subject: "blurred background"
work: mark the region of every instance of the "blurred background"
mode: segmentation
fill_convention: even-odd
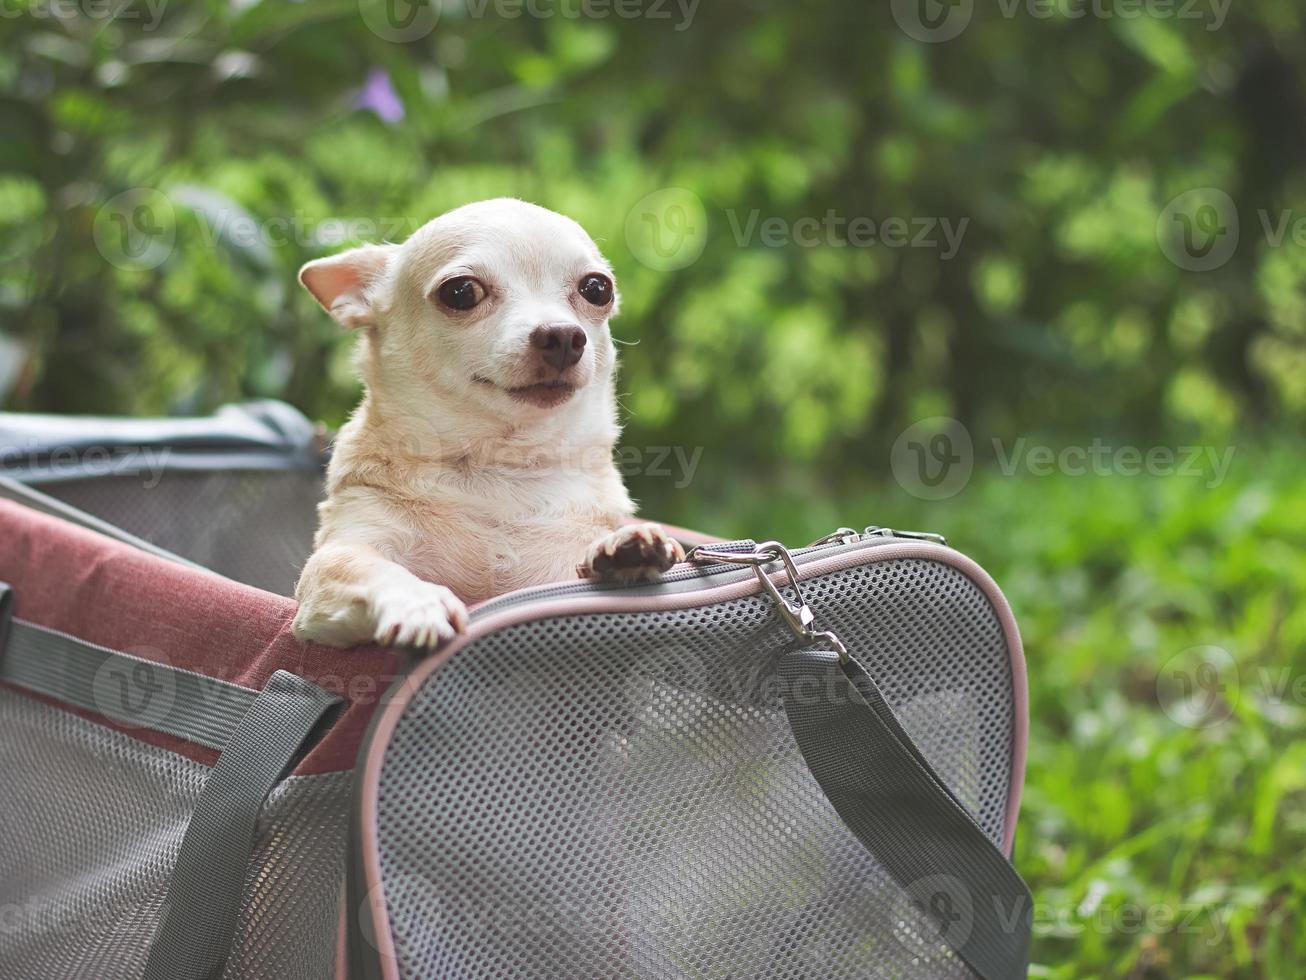
[[[614,263],[622,291],[622,467],[646,514],[720,533],[807,541],[843,524],[938,530],[988,568],[1007,592],[1025,633],[1034,712],[1030,767],[1016,861],[1036,892],[1035,977],[1293,977],[1306,968],[1306,633],[1306,129],[1305,9],[1291,0],[913,0],[809,6],[770,0],[321,0],[3,0],[0,15],[0,404],[5,410],[146,415],[207,413],[232,400],[278,397],[329,427],[343,422],[358,396],[346,337],[295,282],[302,262],[366,240],[401,240],[428,218],[470,200],[511,194],[574,216]]]

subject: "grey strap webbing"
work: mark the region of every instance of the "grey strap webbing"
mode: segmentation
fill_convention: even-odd
[[[144,971],[144,980],[214,980],[222,975],[231,946],[245,884],[259,810],[325,712],[340,699],[317,686],[286,671],[275,672],[236,729],[207,778],[180,847],[159,927]]]
[[[128,728],[145,728],[169,734],[218,750],[224,747],[259,696],[259,692],[226,681],[101,647],[53,630],[15,619],[9,621],[7,642],[0,654],[0,680],[105,716]]]
[[[789,651],[780,658],[779,671],[784,684],[784,708],[799,748],[811,772],[843,821],[905,892],[907,899],[938,928],[938,936],[983,980],[1013,980],[1026,977],[1032,900],[1026,884],[920,753],[867,672],[853,658],[841,665],[835,651],[809,647]]]

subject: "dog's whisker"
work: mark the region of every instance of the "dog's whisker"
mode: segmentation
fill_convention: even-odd
[[[614,396],[614,402],[619,409],[629,417],[635,417],[636,413],[625,403],[619,395]]]

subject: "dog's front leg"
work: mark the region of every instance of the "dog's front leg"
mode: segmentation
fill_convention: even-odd
[[[340,542],[323,546],[309,558],[295,591],[300,605],[292,627],[297,638],[343,648],[370,642],[432,649],[467,629],[467,611],[461,600],[449,589],[421,579],[366,544]]]

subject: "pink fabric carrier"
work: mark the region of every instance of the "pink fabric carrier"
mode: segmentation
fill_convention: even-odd
[[[323,464],[311,426],[286,405],[254,402],[206,420],[69,420],[0,414],[6,476],[0,483],[0,826],[0,977],[315,978],[1016,977],[1026,973],[1030,897],[1009,863],[1024,773],[1028,705],[1020,637],[1006,600],[980,566],[931,535],[847,527],[806,548],[684,534],[691,558],[654,581],[623,586],[577,580],[513,592],[475,608],[467,634],[429,658],[374,647],[343,651],[298,643],[289,632],[295,571],[308,553]]]

